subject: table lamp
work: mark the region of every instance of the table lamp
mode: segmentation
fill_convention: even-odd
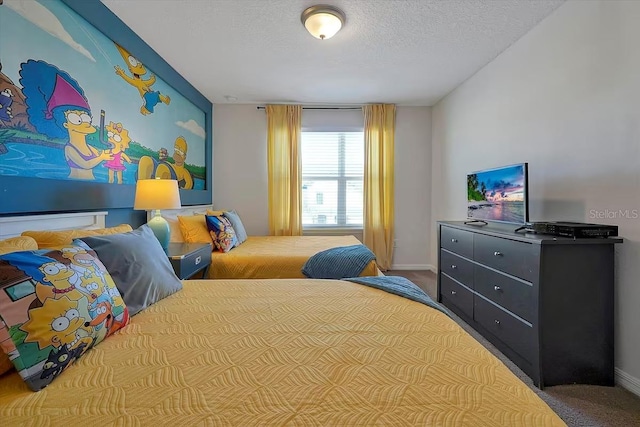
[[[170,238],[170,230],[168,222],[161,215],[161,209],[177,209],[181,208],[180,195],[177,181],[168,179],[141,179],[137,181],[136,188],[134,206],[134,210],[154,210],[155,214],[147,223],[166,252]]]

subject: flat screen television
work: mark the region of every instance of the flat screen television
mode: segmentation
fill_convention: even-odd
[[[528,163],[522,163],[491,169],[481,170],[467,175],[468,197],[468,204],[467,217],[472,220],[489,221],[518,224],[526,224],[528,220],[528,199],[527,195],[528,185]]]

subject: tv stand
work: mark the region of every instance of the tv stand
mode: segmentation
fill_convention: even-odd
[[[483,226],[488,225],[487,221],[475,219],[474,220],[470,220],[464,221],[465,226],[466,225]]]
[[[614,284],[615,244],[623,242],[622,238],[583,238],[577,239],[535,234],[515,233],[512,228],[491,224],[481,227],[446,221],[438,223],[438,300],[492,343],[527,374],[538,387],[575,383],[614,386]]]

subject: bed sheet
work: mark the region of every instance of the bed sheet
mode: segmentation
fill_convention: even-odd
[[[180,425],[252,426],[259,425],[358,426],[380,425],[395,426],[560,426],[565,424],[554,412],[496,358],[444,313],[416,302],[347,281],[284,279],[280,280],[217,280],[185,281],[183,290],[165,299],[132,318],[129,325],[91,350],[41,392],[30,392],[15,372],[0,378],[0,417],[3,425],[137,425],[141,426]]]
[[[347,236],[249,236],[245,242],[226,253],[216,251],[212,252],[212,261],[209,271],[209,278],[216,279],[255,279],[278,278],[305,278],[301,271],[304,264],[311,256],[319,252],[333,247],[354,245],[362,243],[355,237],[347,234]],[[380,274],[375,261],[371,261],[360,276],[375,276]]]

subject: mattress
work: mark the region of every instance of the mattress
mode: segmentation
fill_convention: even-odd
[[[562,420],[506,367],[446,315],[428,306],[347,281],[285,279],[259,281],[253,280],[185,281],[184,289],[133,317],[129,325],[92,349],[41,392],[30,392],[15,372],[0,378],[0,417],[3,425],[184,425],[248,426],[263,425],[359,426],[372,425],[415,426],[562,426]]]
[[[334,247],[355,245],[361,243],[356,237],[349,235],[347,236],[250,236],[245,242],[226,253],[216,251],[212,252],[212,261],[209,271],[209,277],[215,279],[254,279],[277,278],[305,278],[301,271],[305,262],[313,255],[321,251]],[[361,274],[361,276],[375,276],[379,274],[376,263],[372,261]]]

